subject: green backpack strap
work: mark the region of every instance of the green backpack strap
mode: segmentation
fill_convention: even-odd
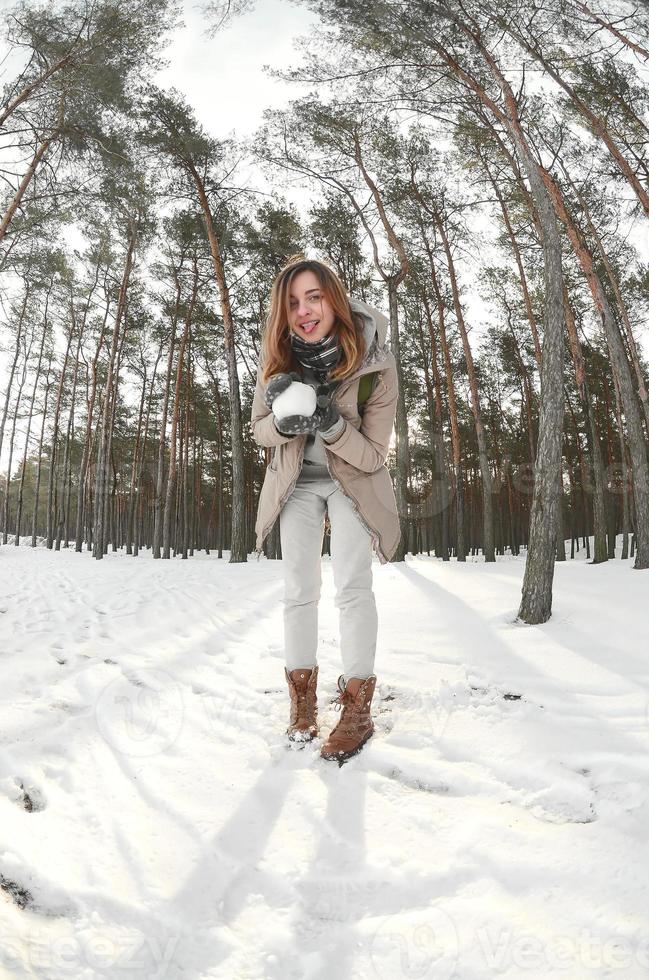
[[[377,378],[378,372],[372,372],[362,376],[359,381],[358,396],[357,402],[359,414],[363,415],[361,409],[365,404],[369,397],[372,391]]]

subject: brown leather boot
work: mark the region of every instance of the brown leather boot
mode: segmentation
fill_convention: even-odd
[[[338,688],[340,693],[335,704],[335,710],[342,708],[342,715],[322,747],[321,756],[326,759],[338,761],[340,765],[358,752],[375,731],[371,715],[371,703],[377,679],[375,674],[362,681],[355,696],[348,689],[348,684],[343,686],[341,682],[345,676],[341,674],[338,679]]]
[[[317,696],[316,692],[318,671],[317,665],[311,669],[299,668],[289,672],[285,666],[285,674],[288,684],[291,701],[290,708],[290,722],[287,732],[289,740],[293,742],[307,742],[318,736],[317,707]]]

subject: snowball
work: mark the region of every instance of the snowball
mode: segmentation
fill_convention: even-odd
[[[312,416],[316,408],[317,398],[315,390],[311,385],[300,382],[293,382],[288,388],[273,400],[273,413],[278,420],[295,415]]]

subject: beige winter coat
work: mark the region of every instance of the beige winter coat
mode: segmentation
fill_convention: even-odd
[[[386,460],[395,417],[398,388],[395,358],[386,345],[388,321],[385,316],[362,301],[352,298],[350,302],[357,321],[363,329],[366,345],[366,354],[360,367],[335,390],[332,400],[347,423],[339,437],[329,443],[323,441],[330,475],[341,491],[350,499],[359,518],[372,536],[372,544],[381,564],[387,563],[395,553],[400,540],[400,526],[395,495]],[[264,403],[260,364],[251,413],[251,431],[256,444],[265,447],[274,447],[273,457],[267,467],[258,505],[256,524],[256,552],[260,558],[263,543],[292,492],[301,471],[307,435],[285,436],[275,429],[272,413]],[[357,406],[359,378],[369,372],[379,372],[361,419]]]

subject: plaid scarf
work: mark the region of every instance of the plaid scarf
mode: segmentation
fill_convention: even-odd
[[[291,331],[290,336],[291,346],[296,357],[302,365],[311,369],[318,380],[323,382],[327,379],[327,375],[338,363],[342,354],[342,349],[339,344],[337,335],[333,332],[320,340],[312,343],[307,342]]]

